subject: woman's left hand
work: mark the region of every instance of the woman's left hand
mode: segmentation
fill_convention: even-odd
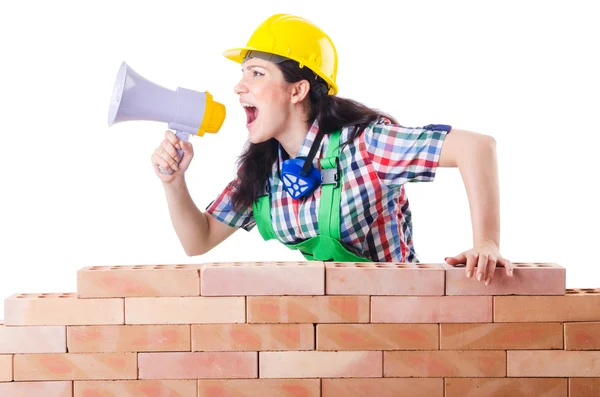
[[[492,243],[479,245],[456,256],[445,258],[446,263],[453,266],[461,264],[466,264],[466,277],[471,278],[477,266],[477,280],[483,282],[487,285],[492,281],[497,265],[505,267],[506,272],[508,276],[513,276],[513,266],[512,262],[502,257],[497,246]]]

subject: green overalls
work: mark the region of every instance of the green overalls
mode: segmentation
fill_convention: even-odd
[[[318,225],[319,235],[296,244],[283,244],[293,250],[299,250],[307,260],[345,262],[367,262],[371,260],[352,253],[342,245],[340,233],[340,218],[341,184],[342,176],[339,164],[339,143],[341,130],[331,133],[330,141],[326,155],[321,161],[322,173],[321,194],[318,218]],[[265,241],[277,238],[272,226],[269,187],[253,204],[253,213],[259,232]]]

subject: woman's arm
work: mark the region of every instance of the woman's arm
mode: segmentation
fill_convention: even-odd
[[[471,277],[476,265],[478,270],[477,279],[487,284],[491,283],[497,263],[504,266],[508,275],[512,277],[512,263],[501,256],[499,251],[500,239],[500,211],[499,188],[496,149],[496,142],[493,137],[465,130],[453,129],[447,136],[441,151],[439,163],[439,167],[457,167],[464,183],[469,203],[473,233],[473,248],[453,257],[445,258],[449,265],[466,264],[467,277]]]
[[[185,180],[181,178],[169,184],[164,184],[165,193],[172,223],[186,254],[189,256],[201,255],[211,250],[235,232],[238,228],[231,227],[209,215],[208,213],[200,211],[193,201],[188,190]]]

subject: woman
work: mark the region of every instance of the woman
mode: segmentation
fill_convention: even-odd
[[[184,174],[194,156],[190,142],[179,141],[171,131],[166,132],[165,139],[151,157],[155,172],[163,182],[174,227],[187,255],[201,255],[215,247],[240,228],[249,231],[256,225],[264,239],[277,239],[292,249],[297,249],[309,260],[396,262],[418,262],[412,240],[411,213],[404,187],[406,182],[434,180],[437,167],[458,167],[464,181],[471,207],[474,248],[445,260],[450,265],[466,264],[466,277],[472,277],[477,267],[476,279],[489,285],[497,265],[504,266],[508,275],[512,277],[512,263],[501,256],[499,249],[499,205],[494,138],[441,125],[412,128],[402,126],[391,117],[351,100],[336,97],[337,54],[331,39],[319,28],[301,17],[279,14],[266,19],[255,31],[245,47],[226,51],[224,55],[242,65],[242,77],[234,89],[247,114],[248,146],[240,158],[237,176],[203,213],[195,206],[186,187]],[[183,160],[179,159],[176,149],[184,150]],[[171,171],[171,175],[161,173],[158,166]]]

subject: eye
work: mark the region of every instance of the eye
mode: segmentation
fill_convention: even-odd
[[[259,72],[255,70],[254,69],[253,74],[254,77],[259,76],[264,76],[264,74]]]

